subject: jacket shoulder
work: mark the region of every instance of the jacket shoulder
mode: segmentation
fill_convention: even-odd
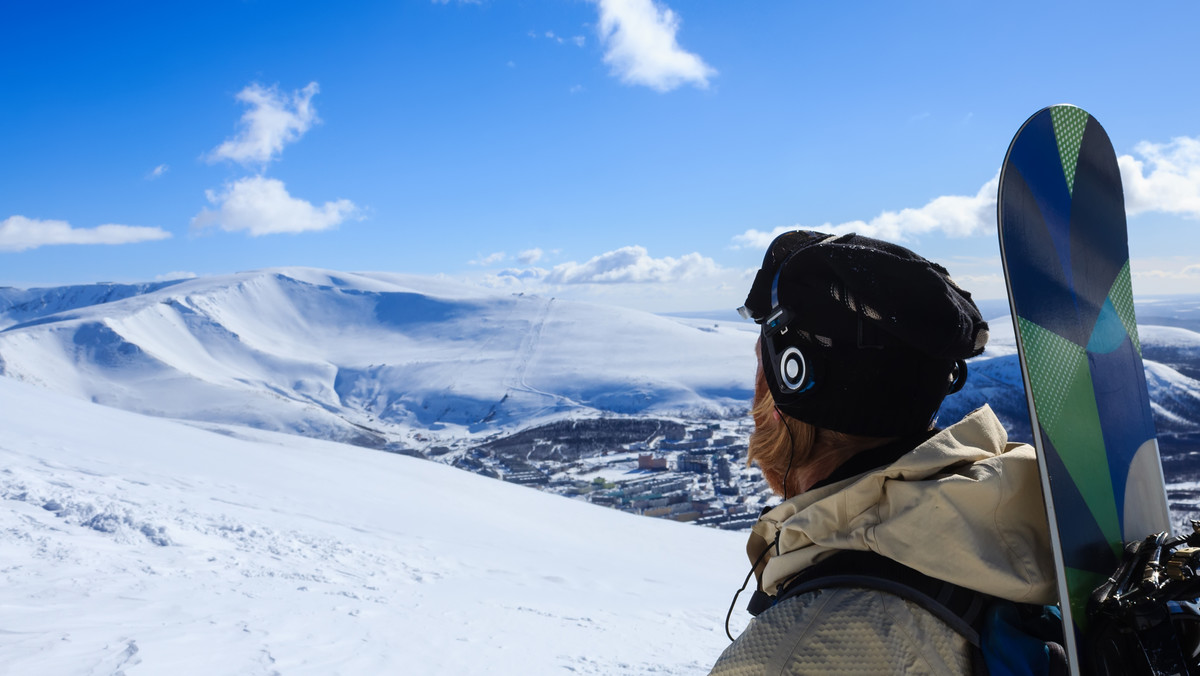
[[[786,599],[755,618],[737,640],[726,649],[710,673],[716,676],[796,676],[812,674],[933,674],[944,676],[971,673],[971,645],[947,624],[917,604],[883,591],[858,588],[832,588],[818,590]]]

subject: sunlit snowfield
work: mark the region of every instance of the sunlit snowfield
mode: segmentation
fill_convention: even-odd
[[[742,535],[620,513],[398,455],[274,433],[201,429],[86,403],[0,377],[0,665],[10,674],[379,674],[704,673],[727,642],[721,627],[730,596],[746,572]],[[734,631],[744,625],[744,613],[736,614]]]

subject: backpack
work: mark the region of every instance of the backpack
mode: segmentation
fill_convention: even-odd
[[[754,616],[785,599],[819,589],[842,587],[877,589],[914,602],[947,624],[966,639],[972,647],[972,669],[975,676],[1065,676],[1068,672],[1066,653],[1062,646],[1062,621],[1056,607],[1014,603],[928,576],[874,552],[842,551],[807,569],[787,582],[773,599],[760,592],[751,600],[749,610]]]

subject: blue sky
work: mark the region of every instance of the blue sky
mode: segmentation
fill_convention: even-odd
[[[793,227],[856,231],[897,240],[946,265],[965,286],[985,298],[1003,296],[994,215],[994,180],[1011,136],[1029,115],[1050,103],[1075,102],[1101,119],[1122,159],[1137,294],[1200,290],[1200,97],[1194,84],[1200,52],[1197,3],[974,3],[952,2],[837,3],[706,0],[510,0],[323,3],[248,0],[240,2],[5,3],[0,12],[6,39],[0,43],[0,285],[27,286],[106,281],[139,281],[289,265],[446,275],[501,289],[610,302],[659,311],[718,309],[739,305],[771,233]]]

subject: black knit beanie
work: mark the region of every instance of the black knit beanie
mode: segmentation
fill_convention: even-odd
[[[956,286],[944,268],[898,245],[856,235],[834,236],[809,231],[794,231],[778,236],[769,247],[745,303],[744,313],[763,325],[762,367],[778,408],[790,416],[825,429],[866,436],[896,436],[927,429],[946,394],[957,390],[965,379],[965,359],[982,353],[987,340],[987,327],[969,293]],[[783,353],[802,353],[801,365],[787,364]],[[790,381],[803,375],[803,386]]]

